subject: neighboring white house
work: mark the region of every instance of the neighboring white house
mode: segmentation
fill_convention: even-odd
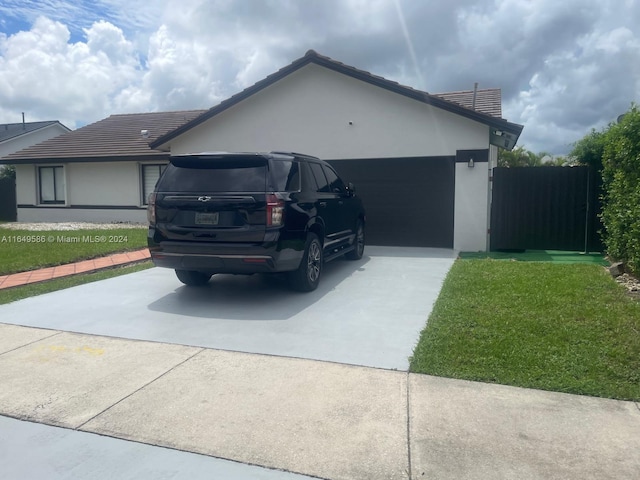
[[[66,135],[67,143],[57,151],[45,153],[46,143],[15,154],[0,162],[17,164],[19,221],[42,219],[144,220],[137,210],[143,209],[145,196],[169,154],[211,151],[298,151],[329,160],[346,181],[354,182],[366,205],[368,244],[442,247],[470,251],[487,250],[490,203],[489,174],[497,159],[497,147],[512,149],[524,127],[501,119],[501,102],[499,89],[430,94],[404,86],[309,51],[305,56],[207,111],[191,112],[192,116],[173,128],[145,127],[144,121],[126,126],[129,120],[117,115]],[[83,142],[87,149],[68,155],[71,146],[80,142],[80,132],[91,127],[93,131]],[[53,185],[46,186],[47,200],[43,196],[43,183],[54,177]],[[111,145],[109,153],[96,153],[104,143]],[[122,148],[116,155],[112,148],[121,140]],[[141,138],[141,129],[149,130],[149,138]],[[156,168],[155,178],[146,171]],[[50,191],[60,187],[60,193]]]
[[[24,122],[24,116],[22,123],[16,123],[0,124],[0,158],[4,157],[8,155],[62,134],[71,130],[58,121]],[[16,217],[16,193],[15,182],[8,178],[0,179],[0,219],[4,221],[14,221]],[[5,166],[0,164],[0,173]]]
[[[20,123],[0,124],[0,159],[8,155],[62,134],[71,130],[58,121],[42,121],[40,122],[26,122]]]

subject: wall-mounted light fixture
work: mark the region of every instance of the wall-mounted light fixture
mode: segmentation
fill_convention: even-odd
[[[468,168],[474,168],[475,164],[475,161],[473,156],[470,156],[468,162]]]

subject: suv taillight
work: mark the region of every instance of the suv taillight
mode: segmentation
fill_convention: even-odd
[[[267,226],[281,226],[283,223],[284,209],[285,205],[284,201],[280,199],[275,195],[270,194],[267,197],[267,201],[266,222]]]
[[[147,218],[150,225],[155,225],[156,221],[156,193],[151,193],[149,196],[148,201],[147,214]]]

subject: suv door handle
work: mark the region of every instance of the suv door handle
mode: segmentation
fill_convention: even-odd
[[[322,207],[326,207],[327,205],[327,203],[325,202],[319,202],[319,206]]]

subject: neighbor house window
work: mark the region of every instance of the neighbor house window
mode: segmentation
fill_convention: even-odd
[[[64,171],[62,166],[47,166],[38,168],[39,178],[39,195],[41,204],[65,204],[65,186]]]
[[[143,204],[147,206],[149,196],[154,190],[156,184],[161,175],[165,171],[166,165],[164,164],[144,164],[141,166],[142,178],[142,182]]]

